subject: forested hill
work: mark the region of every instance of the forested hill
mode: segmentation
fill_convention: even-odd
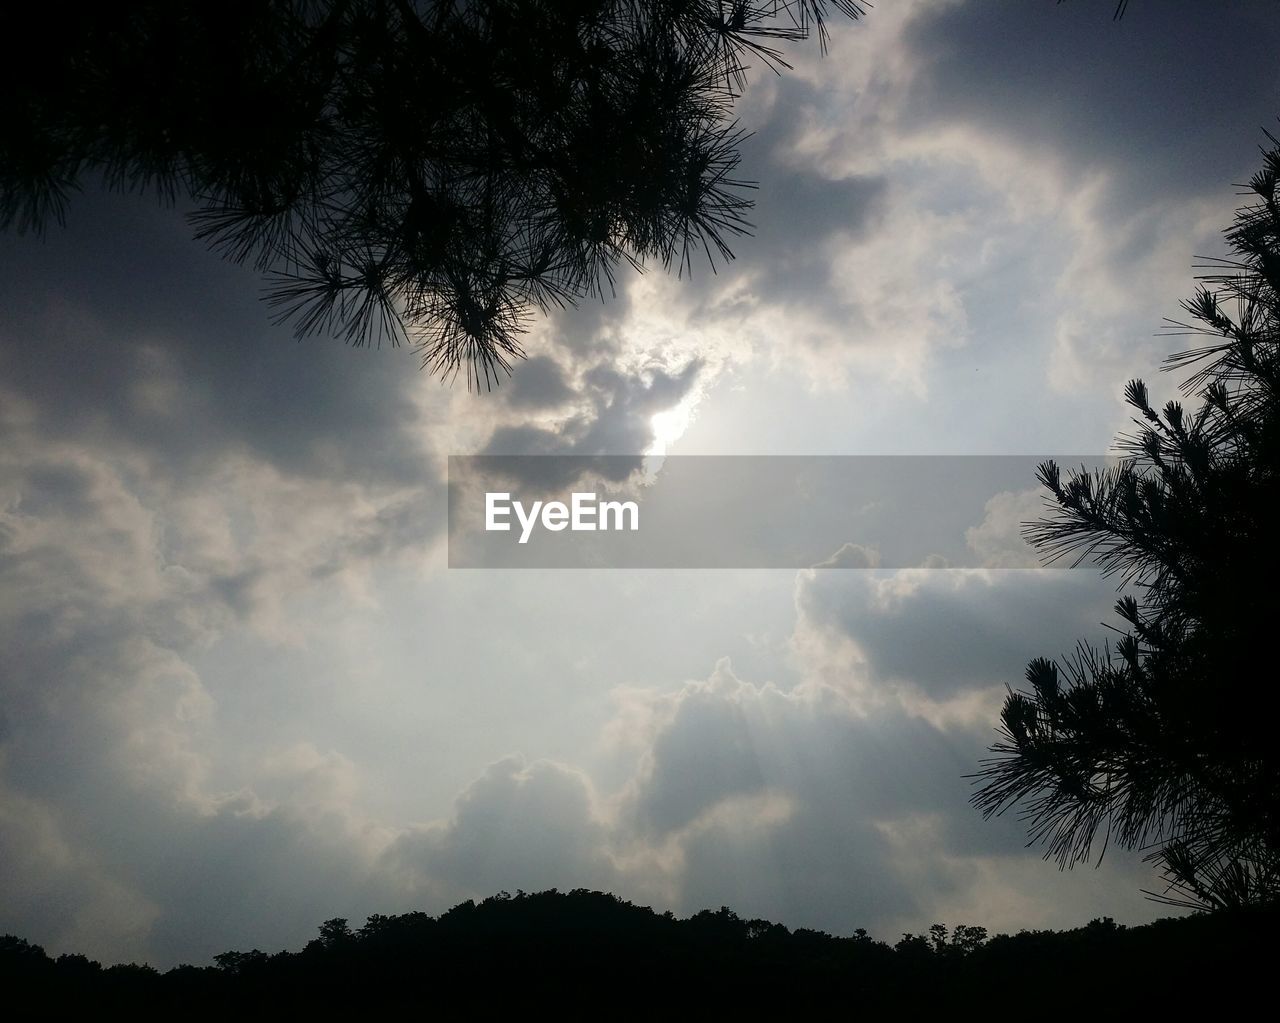
[[[1194,990],[1224,997],[1266,996],[1276,955],[1277,909],[1167,919],[1128,928],[1105,919],[1068,931],[1032,931],[989,937],[981,927],[936,925],[923,935],[905,935],[893,946],[858,931],[846,938],[738,916],[727,908],[679,919],[595,891],[499,894],[478,904],[468,901],[435,918],[424,913],[373,917],[353,931],[344,920],[328,920],[301,952],[224,952],[209,966],[179,966],[164,973],[139,965],[102,966],[79,955],[48,956],[42,948],[10,935],[0,939],[0,980],[11,997],[31,994],[46,1010],[87,1005],[178,1014],[197,1010],[396,1005],[436,1012],[444,1005],[546,1004],[604,1014],[668,1013],[680,1005],[832,1004],[903,1009],[980,1001],[1024,1013],[1081,1003],[1175,1003]]]

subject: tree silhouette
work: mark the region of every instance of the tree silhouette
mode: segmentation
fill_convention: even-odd
[[[300,951],[229,951],[213,957],[214,966],[179,965],[163,973],[142,966],[104,966],[77,954],[51,958],[41,946],[0,934],[0,980],[10,1001],[38,1003],[47,1015],[83,1017],[111,1008],[159,1007],[171,1016],[196,1010],[260,1016],[264,1010],[333,1016],[335,1007],[360,1013],[418,1011],[427,1003],[521,1010],[543,1004],[557,1015],[686,1014],[690,1007],[723,1015],[726,1008],[758,1017],[761,1006],[777,1003],[781,1016],[819,1015],[838,1002],[890,1019],[927,1010],[955,1011],[957,1005],[990,1008],[993,989],[1012,1004],[1032,1004],[1055,991],[1055,1005],[1140,1004],[1146,1010],[1185,999],[1184,985],[1158,983],[1163,976],[1213,976],[1215,1007],[1230,1018],[1236,1003],[1255,1005],[1271,965],[1276,909],[1186,917],[1129,928],[1106,918],[1069,931],[1029,931],[991,936],[982,927],[934,925],[925,935],[907,933],[892,947],[859,930],[848,938],[739,916],[728,908],[679,919],[598,891],[501,894],[459,905],[435,918],[422,912],[376,917],[338,942],[311,941]]]
[[[1039,468],[1055,514],[1024,527],[1024,535],[1048,559],[1092,560],[1136,590],[1115,605],[1125,627],[1113,647],[1080,644],[1074,656],[1056,662],[1037,658],[1026,669],[1030,692],[1010,692],[1002,709],[1002,736],[978,776],[983,783],[973,800],[989,817],[1020,801],[1031,832],[1064,867],[1089,858],[1099,833],[1129,848],[1144,848],[1162,867],[1170,887],[1154,897],[1176,905],[1219,907],[1273,900],[1280,894],[1280,760],[1276,753],[1275,629],[1280,552],[1274,522],[1280,499],[1277,459],[1277,327],[1280,322],[1280,209],[1276,197],[1280,144],[1268,132],[1263,168],[1248,184],[1249,201],[1226,234],[1234,259],[1212,261],[1194,298],[1183,304],[1193,323],[1175,323],[1176,332],[1208,335],[1213,343],[1171,356],[1165,368],[1199,367],[1182,388],[1200,400],[1193,412],[1174,400],[1157,412],[1142,381],[1130,381],[1125,394],[1140,430],[1122,440],[1123,459],[1113,469],[1064,475],[1052,461]]]
[[[828,7],[855,18],[864,13],[858,0],[437,0],[294,0],[226,6],[167,0],[128,6],[96,5],[72,18],[52,5],[0,15],[0,36],[9,40],[2,75],[6,107],[0,129],[0,225],[36,230],[63,218],[67,196],[89,172],[99,172],[110,185],[192,197],[196,235],[227,257],[270,273],[269,302],[302,335],[332,331],[355,345],[414,339],[432,370],[489,388],[522,354],[519,339],[529,309],[558,307],[612,289],[618,267],[654,262],[683,274],[700,252],[713,263],[732,256],[728,242],[746,230],[750,183],[734,177],[742,133],[729,117],[752,61],[777,71],[789,67],[776,44],[808,37],[815,28],[825,48]]]

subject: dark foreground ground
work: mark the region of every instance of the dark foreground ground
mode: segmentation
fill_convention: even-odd
[[[162,974],[144,965],[103,967],[76,954],[51,958],[39,947],[13,936],[0,937],[0,983],[10,1003],[30,997],[39,1017],[50,1011],[119,1008],[136,1015],[161,1016],[299,1009],[362,1011],[391,1006],[423,1016],[484,1015],[486,1009],[536,1005],[576,1016],[682,1016],[681,1009],[726,1009],[778,1016],[821,1007],[856,1013],[870,1009],[898,1012],[980,1003],[994,1016],[1058,1016],[1069,1007],[1094,1008],[1176,1006],[1186,1010],[1207,997],[1216,1018],[1235,1018],[1237,1004],[1270,1005],[1274,999],[1280,913],[1277,909],[1190,916],[1132,928],[1099,919],[1080,929],[989,936],[979,927],[937,927],[889,945],[857,932],[849,938],[740,918],[728,909],[677,919],[599,892],[581,891],[496,896],[458,906],[436,918],[422,913],[374,917],[354,931],[342,920],[327,921],[301,952],[226,952],[210,966],[179,966]]]

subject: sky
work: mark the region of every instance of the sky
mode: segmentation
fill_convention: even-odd
[[[1110,1],[883,0],[861,21],[833,23],[829,52],[792,44],[793,73],[756,75],[740,103],[745,175],[759,181],[754,233],[718,273],[623,275],[616,298],[535,320],[513,378],[489,395],[441,385],[408,349],[358,350],[271,324],[256,274],[203,250],[180,213],[151,199],[86,189],[46,237],[0,235],[0,910],[0,931],[109,962],[200,963],[227,949],[300,947],[327,918],[442,909],[499,891],[592,888],[681,914],[728,905],[741,915],[890,940],[938,921],[1006,929],[1078,926],[1099,915],[1138,924],[1166,912],[1141,894],[1159,881],[1138,855],[1111,848],[1102,861],[1063,872],[1032,846],[1014,815],[987,822],[967,802],[1007,685],[1019,685],[1027,660],[1104,638],[1117,584],[1086,569],[450,570],[446,550],[446,458],[461,454],[1042,455],[1108,451],[1128,421],[1121,388],[1141,375],[1163,401],[1177,390],[1158,365],[1181,341],[1158,332],[1193,290],[1196,256],[1214,255],[1280,108],[1280,20],[1272,3],[1133,2],[1118,23]],[[1041,509],[1034,478],[995,497],[969,536],[983,550],[1013,550],[1018,523]]]

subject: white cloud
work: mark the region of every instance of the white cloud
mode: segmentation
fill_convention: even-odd
[[[1045,493],[1042,489],[1034,488],[1015,493],[1007,491],[995,495],[986,503],[982,522],[966,531],[966,544],[979,557],[981,566],[996,569],[1039,568],[1041,563],[1036,551],[1022,536],[1021,531],[1023,524],[1046,516]]]

